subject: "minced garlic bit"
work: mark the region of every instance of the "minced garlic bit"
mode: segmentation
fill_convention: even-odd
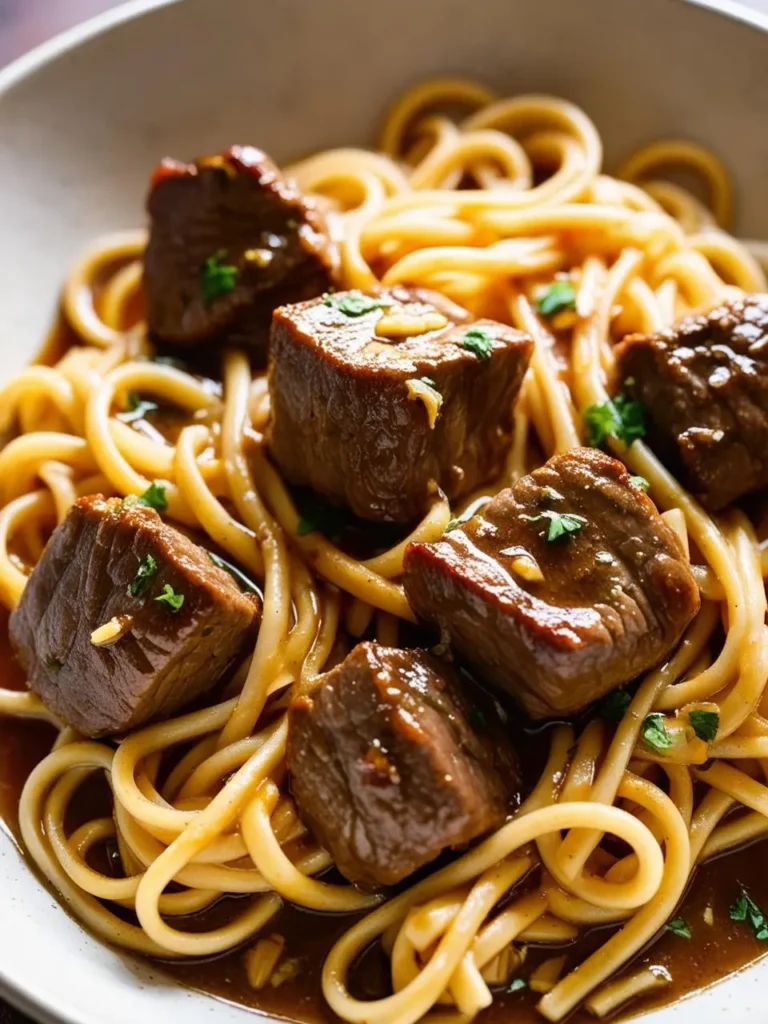
[[[529,979],[529,987],[533,992],[544,994],[552,990],[558,982],[567,957],[563,955],[543,961],[532,973]]]
[[[267,248],[252,248],[245,251],[244,257],[247,262],[252,263],[263,269],[267,267],[272,261],[274,257],[274,252]]]
[[[578,321],[578,316],[574,310],[565,310],[556,314],[550,321],[553,328],[558,331],[567,330],[575,326]]]
[[[420,315],[414,315],[406,313],[395,313],[382,316],[375,325],[375,334],[380,337],[397,339],[418,336],[433,331],[440,330],[448,325],[448,320],[440,313],[427,313]]]
[[[112,618],[106,623],[92,631],[90,637],[90,641],[94,646],[103,647],[109,646],[117,642],[130,630],[133,618],[129,615],[120,615]]]
[[[301,966],[299,958],[291,958],[281,962],[270,978],[270,985],[275,988],[292,979],[300,973]]]
[[[247,950],[244,955],[245,966],[248,980],[252,988],[259,990],[263,988],[271,978],[285,947],[285,940],[283,936],[278,934],[273,934],[267,937],[259,939],[254,946]]]
[[[712,906],[707,906],[703,913],[703,917],[704,921],[708,926],[712,926],[714,923],[714,912]]]
[[[198,162],[199,167],[205,169],[215,169],[222,170],[231,178],[235,178],[237,174],[236,170],[224,156],[219,154],[201,158]]]
[[[443,397],[433,384],[426,379],[411,379],[405,382],[409,399],[422,401],[426,409],[430,429],[434,429],[443,401]]]
[[[536,561],[532,556],[527,555],[515,557],[511,563],[511,569],[519,576],[523,579],[529,582],[540,582],[544,579],[544,575],[540,567]]]
[[[529,582],[540,582],[544,579],[544,575],[536,559],[522,547],[512,547],[500,550],[500,555],[511,558],[510,568],[516,575]]]

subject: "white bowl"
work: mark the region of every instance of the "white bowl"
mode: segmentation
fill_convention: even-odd
[[[768,239],[766,116],[768,109],[768,19],[735,4],[668,0],[416,0],[388,0],[384,7],[359,0],[285,0],[270,4],[247,0],[138,0],[42,46],[0,74],[0,353],[3,377],[20,368],[37,349],[49,323],[65,269],[94,234],[140,224],[148,173],[164,153],[185,157],[216,151],[235,141],[254,142],[281,160],[332,144],[369,143],[385,106],[405,85],[435,74],[462,73],[476,76],[508,93],[536,90],[561,94],[583,105],[604,135],[607,167],[639,145],[658,137],[682,134],[711,145],[725,160],[737,185],[739,234]],[[100,945],[72,921],[26,867],[11,839],[0,833],[0,985],[5,996],[40,1020],[90,1024],[158,1024],[183,1015],[186,1024],[253,1021],[250,1012],[178,987],[148,965]],[[727,1012],[731,1024],[764,1020],[767,962],[649,1017],[653,1024],[686,1024],[713,1021]]]

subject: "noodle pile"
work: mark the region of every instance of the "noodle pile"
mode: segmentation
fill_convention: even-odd
[[[0,453],[0,597],[12,609],[50,531],[79,495],[143,493],[155,479],[166,482],[169,518],[200,531],[263,587],[264,609],[258,641],[220,704],[137,730],[118,745],[85,740],[67,727],[25,784],[19,812],[23,841],[37,866],[88,929],[120,947],[163,958],[210,956],[257,938],[285,901],[322,911],[369,911],[336,943],[323,968],[324,997],[340,1017],[355,1024],[411,1024],[429,1012],[468,1020],[493,1000],[493,986],[507,984],[521,964],[520,942],[565,944],[588,926],[617,922],[621,927],[577,968],[561,978],[562,958],[552,958],[533,977],[544,1018],[558,1022],[583,1001],[598,1015],[666,981],[645,971],[605,984],[665,925],[700,860],[768,833],[768,637],[765,624],[768,553],[742,511],[708,516],[646,446],[609,440],[615,454],[650,483],[650,494],[688,545],[704,603],[673,658],[644,678],[618,726],[592,720],[577,738],[566,725],[553,729],[548,765],[517,815],[480,845],[388,902],[313,877],[331,865],[297,818],[285,778],[286,706],[367,630],[385,644],[397,644],[399,621],[413,618],[399,581],[406,541],[367,561],[355,561],[318,532],[298,535],[299,512],[262,445],[270,405],[264,376],[253,377],[243,353],[224,352],[221,388],[164,362],[156,362],[136,310],[145,235],[134,233],[101,239],[73,269],[65,286],[63,312],[79,341],[53,366],[32,365],[1,391],[0,427],[18,432]],[[287,169],[301,187],[327,204],[341,248],[345,287],[404,284],[434,287],[478,315],[509,322],[535,337],[535,354],[514,414],[516,431],[503,478],[471,500],[505,487],[552,455],[584,442],[583,411],[608,399],[613,344],[629,331],[655,331],[690,311],[766,286],[763,270],[747,249],[726,233],[731,206],[728,179],[713,156],[691,143],[658,142],[629,159],[616,179],[601,173],[602,141],[586,114],[565,101],[540,95],[500,100],[478,84],[449,79],[414,87],[390,112],[376,152],[348,148],[319,154]],[[138,431],[117,416],[131,391],[186,411],[176,443]],[[346,979],[358,954],[379,938],[390,958],[393,995],[374,1001],[353,998]],[[115,812],[66,831],[67,809],[81,784],[94,772],[106,776]],[[224,926],[193,932],[176,927],[174,918],[204,910],[225,894],[252,894]],[[577,310],[548,321],[536,313],[537,294],[558,275],[575,285]],[[638,743],[643,720],[652,711],[662,713],[675,746],[660,754]],[[439,496],[409,540],[435,541],[456,512]],[[719,711],[720,728],[711,747],[686,731],[684,713],[697,708]],[[0,711],[8,715],[51,717],[34,694],[0,691]],[[89,865],[89,853],[104,842],[116,842],[125,878],[106,875]],[[691,174],[706,190],[707,202],[660,176],[666,170]],[[604,834],[622,839],[631,852],[617,856],[601,842]],[[525,876],[524,891],[493,910]],[[439,111],[459,110],[458,122]]]

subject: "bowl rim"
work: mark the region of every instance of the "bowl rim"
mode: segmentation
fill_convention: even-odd
[[[180,4],[183,0],[127,0],[113,8],[91,17],[57,34],[36,46],[0,69],[0,100],[15,87],[49,64],[88,41],[126,23],[162,8]],[[25,989],[8,976],[4,967],[0,963],[0,996],[17,1010],[42,1024],[77,1024],[76,1019]],[[740,0],[673,0],[673,2],[701,8],[714,14],[751,26],[768,34],[768,11],[758,11]]]

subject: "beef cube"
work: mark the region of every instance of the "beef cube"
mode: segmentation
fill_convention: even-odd
[[[118,499],[106,500],[99,495],[79,499],[52,535],[10,619],[10,636],[31,687],[58,718],[89,737],[123,733],[151,719],[162,719],[212,687],[253,638],[260,613],[259,599],[242,593],[228,573],[214,566],[206,551],[164,522],[153,509]]]
[[[273,321],[268,375],[272,410],[268,439],[274,459],[289,482],[310,486],[334,502],[348,505],[359,517],[376,521],[410,522],[423,513],[436,484],[453,500],[500,474],[511,435],[512,409],[534,345],[527,335],[489,319],[468,323],[466,311],[427,299],[424,294],[399,287],[372,298],[351,291],[275,310]]]
[[[616,348],[619,377],[628,393],[644,403],[651,445],[670,468],[681,476],[692,493],[711,511],[721,510],[747,493],[768,487],[768,295],[751,295],[725,304],[704,315],[688,318],[668,330],[649,336],[631,335]]]
[[[144,288],[148,326],[156,340],[192,347],[205,343],[240,344],[265,359],[271,313],[277,305],[318,296],[331,285],[337,258],[319,211],[283,175],[266,155],[252,147],[235,146],[221,155],[186,164],[165,159],[153,176],[147,204],[152,226],[144,261]]]
[[[491,683],[515,696],[533,719],[570,715],[665,659],[700,606],[699,591],[678,537],[666,524],[645,492],[632,481],[622,464],[598,450],[581,447],[561,454],[495,497],[476,516],[435,543],[410,545],[406,551],[404,584],[409,601],[419,617],[440,626],[454,647]]]
[[[292,790],[299,813],[348,879],[366,887],[395,884],[435,859],[446,848],[459,847],[503,824],[519,785],[517,760],[492,703],[461,686],[453,669],[422,651],[391,649],[367,641],[354,648],[345,661],[322,677],[311,695],[298,697],[290,707],[288,754]]]

